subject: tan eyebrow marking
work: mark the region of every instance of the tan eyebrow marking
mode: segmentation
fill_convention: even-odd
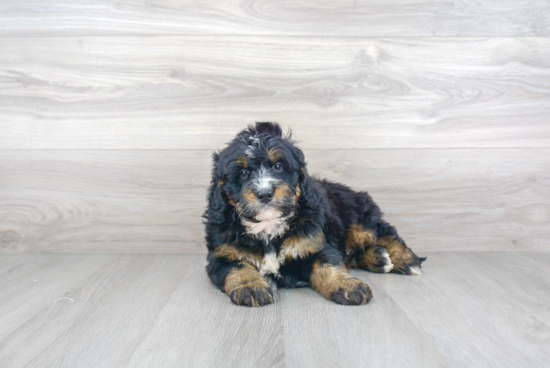
[[[247,162],[245,157],[244,156],[240,156],[237,160],[237,164],[238,166],[243,168],[247,168]]]
[[[273,148],[267,152],[267,153],[270,160],[273,164],[280,160],[283,156],[281,152]]]

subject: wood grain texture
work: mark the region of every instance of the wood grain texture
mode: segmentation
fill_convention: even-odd
[[[53,251],[100,252],[146,252],[153,253],[176,252],[205,252],[201,216],[206,207],[206,190],[209,182],[211,153],[207,151],[36,151],[4,151],[0,159],[0,214],[0,240],[3,250],[16,250],[30,252]]]
[[[280,289],[283,311],[284,337],[288,367],[405,367],[449,367],[454,365],[439,351],[432,341],[424,337],[386,291],[369,274],[365,275],[366,271],[352,273],[370,284],[375,298],[365,308],[359,307],[347,308],[327,300],[309,288],[288,290]]]
[[[31,318],[14,331],[0,339],[0,367],[60,366],[173,367],[177,366],[226,367],[280,367],[283,358],[280,309],[275,305],[259,309],[242,308],[232,305],[229,299],[209,283],[204,270],[205,256],[125,255],[116,257],[88,277],[80,279],[77,285],[50,298],[61,298],[58,302],[47,303]],[[79,258],[79,262],[93,261],[89,255],[57,256]],[[27,300],[27,305],[31,306],[40,301],[32,298]],[[53,267],[43,272],[55,273],[60,272]]]
[[[458,366],[475,366],[500,367],[500,360],[511,366],[543,366],[550,358],[549,340],[550,332],[549,316],[547,308],[541,309],[528,305],[520,298],[538,282],[538,271],[523,268],[522,273],[516,273],[517,263],[510,255],[493,253],[489,254],[438,254],[430,257],[430,265],[426,267],[428,273],[437,277],[422,277],[418,280],[390,278],[380,279],[393,298],[423,334],[437,345],[444,354],[456,361]],[[536,293],[529,293],[530,297],[536,299],[538,303],[547,305],[547,297]],[[533,254],[528,257],[535,260],[539,255]]]
[[[487,1],[459,0],[450,1],[392,0],[316,1],[312,3],[305,0],[265,0],[181,1],[155,0],[143,2],[121,2],[112,0],[78,1],[59,0],[47,2],[12,0],[2,2],[0,9],[1,34],[13,36],[24,35],[57,35],[61,34],[94,35],[138,34],[232,34],[311,35],[426,36],[550,36],[550,6],[545,0],[491,0]]]
[[[5,367],[40,366],[72,366],[75,359],[81,361],[78,365],[93,366],[106,365],[106,356],[110,361],[110,366],[120,366],[147,332],[183,275],[182,269],[187,263],[181,258],[177,260],[164,256],[143,256],[135,255],[118,257],[102,267],[90,277],[81,279],[78,284],[59,296],[59,302],[46,304],[41,310],[18,329],[5,336],[0,342],[0,364]],[[124,348],[115,341],[125,341]]]
[[[544,366],[550,357],[548,341],[550,334],[550,323],[547,300],[548,276],[543,283],[538,269],[526,267],[527,263],[547,254],[489,253],[437,253],[428,255],[428,260],[423,266],[424,274],[418,278],[391,274],[382,275],[356,271],[352,274],[371,285],[375,299],[365,308],[349,309],[335,306],[309,290],[281,290],[287,352],[287,360],[292,367],[311,366],[334,366],[342,362],[351,367],[412,366],[416,367],[441,366],[457,367]]]
[[[238,307],[212,285],[205,275],[205,255],[110,255],[98,264],[99,257],[88,255],[20,255],[0,257],[0,262],[9,259],[24,266],[25,270],[14,267],[0,274],[0,291],[35,277],[49,280],[49,287],[32,282],[24,291],[2,295],[4,304],[17,305],[23,296],[25,300],[15,311],[23,315],[7,334],[0,323],[0,367],[70,366],[141,367],[332,367],[336,366],[357,367],[397,366],[402,367],[500,367],[504,366],[543,367],[550,357],[550,320],[548,310],[548,275],[539,271],[550,259],[550,253],[464,253],[430,253],[423,267],[424,275],[414,277],[353,271],[354,275],[370,284],[375,298],[368,305],[355,307],[335,305],[309,289],[280,289],[275,292],[276,304],[260,308]],[[71,279],[75,282],[69,287],[65,279]]]
[[[78,255],[35,255],[28,254],[23,257],[10,255],[2,255],[3,261],[0,265],[0,338],[4,337],[38,313],[47,305],[54,303],[66,303],[68,299],[59,299],[62,294],[99,269],[102,265],[116,257],[115,255],[89,255],[89,259]]]
[[[0,152],[0,252],[120,252],[143,253],[206,253],[201,217],[206,207],[206,191],[210,181],[211,153],[205,150],[118,150],[114,151],[9,150]],[[354,189],[368,191],[386,214],[386,219],[397,227],[401,235],[415,251],[483,251],[550,250],[548,222],[550,217],[550,149],[424,149],[402,150],[374,149],[370,150],[305,150],[309,172],[350,186]]]
[[[246,125],[258,121],[276,121],[293,129],[305,149],[527,147],[550,147],[550,44],[546,38],[433,38],[289,37],[249,36],[70,37],[48,37],[0,38],[0,82],[4,88],[0,94],[0,149],[214,149],[220,147]]]
[[[260,308],[247,308],[234,305],[228,297],[211,284],[205,272],[205,257],[186,255],[185,275],[158,317],[146,337],[134,352],[129,362],[130,367],[264,367],[284,367],[284,349],[281,301],[276,293],[276,304]]]

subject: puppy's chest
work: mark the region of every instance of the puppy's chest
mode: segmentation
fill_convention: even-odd
[[[246,229],[246,233],[252,236],[261,243],[264,250],[264,255],[261,263],[257,264],[256,265],[261,275],[263,276],[272,275],[270,276],[280,277],[280,266],[285,263],[285,252],[280,249],[280,237],[283,237],[285,233],[288,229],[288,225],[286,219],[277,219],[269,220],[258,222],[250,222],[243,219],[243,223]]]
[[[288,228],[287,218],[276,218],[272,219],[256,222],[249,221],[245,219],[241,220],[246,229],[246,233],[255,237],[265,242],[266,244],[270,242],[274,239],[281,236],[285,233]]]

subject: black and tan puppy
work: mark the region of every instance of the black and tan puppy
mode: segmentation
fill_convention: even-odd
[[[382,219],[382,212],[366,192],[355,192],[343,185],[311,177],[307,171],[303,152],[295,146],[289,136],[283,137],[280,125],[271,123],[257,123],[240,133],[223,151],[214,154],[213,176],[208,198],[208,208],[205,214],[208,257],[207,273],[214,284],[229,296],[236,305],[262,306],[273,302],[273,288],[277,286],[289,288],[308,285],[328,299],[344,305],[365,304],[373,298],[369,286],[347,273],[349,268],[358,268],[381,273],[391,272],[409,275],[419,275],[423,259],[416,256],[399,236],[395,228]]]

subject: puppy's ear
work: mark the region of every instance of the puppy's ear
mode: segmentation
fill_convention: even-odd
[[[211,185],[208,191],[208,207],[207,211],[206,216],[209,222],[213,224],[222,224],[225,220],[225,216],[224,216],[227,205],[227,203],[222,192],[221,187],[223,183],[221,175],[218,168],[219,162],[219,154],[214,152],[213,157],[213,165]]]
[[[319,207],[321,198],[317,184],[309,175],[305,167],[300,169],[300,185],[302,193],[302,197],[305,201],[308,207],[313,209],[317,209]]]
[[[295,143],[291,138],[291,131],[285,139],[290,145],[289,149],[294,159],[293,169],[298,169],[300,187],[302,193],[301,198],[305,201],[307,206],[312,209],[316,209],[320,207],[320,202],[322,198],[320,194],[318,185],[315,180],[310,177],[307,171],[305,157],[301,149],[297,147]]]

